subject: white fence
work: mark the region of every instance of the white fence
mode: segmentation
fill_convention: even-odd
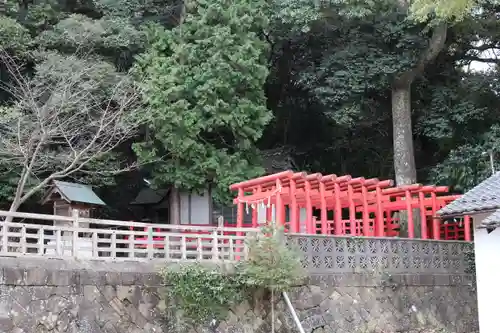
[[[4,217],[0,223],[0,256],[21,257],[29,256],[55,258],[79,258],[105,260],[127,260],[140,261],[156,259],[166,261],[236,261],[247,256],[247,249],[245,240],[249,235],[254,235],[260,230],[253,228],[235,228],[208,226],[171,225],[95,219],[37,214],[0,211],[0,217]],[[45,225],[41,221],[49,224]]]

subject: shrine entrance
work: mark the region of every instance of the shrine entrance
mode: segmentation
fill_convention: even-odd
[[[274,221],[279,225],[284,226],[287,232],[292,233],[377,237],[399,237],[401,233],[401,225],[396,213],[404,212],[407,218],[405,235],[410,238],[453,240],[471,240],[470,218],[466,215],[463,219],[450,221],[442,219],[435,214],[438,210],[459,197],[459,195],[450,195],[448,187],[442,186],[427,186],[419,184],[395,187],[392,180],[380,180],[376,178],[366,179],[362,177],[355,178],[351,176],[323,175],[319,173],[309,174],[302,172],[284,171],[231,185],[230,189],[238,193],[233,202],[237,205],[236,227],[254,227],[269,221]],[[251,211],[252,223],[243,224],[244,211]],[[413,216],[416,210],[419,216]],[[420,223],[416,223],[417,218]]]

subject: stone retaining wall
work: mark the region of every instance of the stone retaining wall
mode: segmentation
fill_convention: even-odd
[[[52,260],[13,259],[1,258],[0,263],[0,333],[151,333],[176,332],[162,314],[163,308],[161,282],[155,272],[158,268],[151,265],[134,263],[93,263]],[[383,333],[409,332],[446,333],[470,333],[478,331],[475,292],[469,276],[441,274],[425,275],[413,274],[385,275],[340,273],[325,275],[313,275],[307,286],[295,288],[289,294],[307,333]],[[220,323],[216,331],[226,333],[270,333],[269,304],[261,303],[256,307],[244,303],[233,310],[225,322]],[[292,319],[283,302],[279,301],[277,305],[277,317],[276,328],[278,333],[297,332]]]

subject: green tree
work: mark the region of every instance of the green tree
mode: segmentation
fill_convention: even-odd
[[[309,20],[311,32],[306,35],[308,46],[315,48],[309,54],[314,57],[323,54],[315,63],[306,58],[304,62],[309,62],[309,68],[305,72],[302,79],[304,86],[312,86],[318,101],[326,106],[325,112],[331,115],[336,122],[344,125],[358,121],[366,117],[366,112],[377,113],[376,119],[382,120],[388,118],[370,108],[370,101],[378,99],[366,96],[373,91],[384,94],[390,90],[390,111],[392,126],[394,175],[397,184],[402,185],[417,182],[417,172],[414,149],[412,119],[412,101],[411,94],[414,83],[426,75],[426,68],[433,64],[441,53],[445,50],[448,30],[452,24],[467,17],[477,3],[472,0],[441,0],[437,1],[421,0],[411,2],[394,0],[365,2],[351,1],[335,1],[317,8],[318,16],[310,15],[311,4],[300,0],[284,1],[285,10],[277,12],[284,18],[281,22],[289,22],[290,18],[295,18],[295,24],[302,28],[304,24],[304,18]],[[308,14],[303,16],[295,15],[300,7]],[[324,40],[323,44],[313,42],[319,37]],[[298,36],[288,37],[288,43]]]
[[[481,10],[472,11],[472,6],[462,6],[462,11],[439,1],[431,3],[452,10],[455,14],[435,12],[430,16],[415,12],[418,7],[413,8],[410,17],[407,11],[400,11],[394,1],[387,2],[385,8],[379,0],[377,8],[364,5],[362,10],[353,6],[339,6],[322,9],[322,15],[309,22],[309,29],[303,29],[303,16],[294,21],[274,20],[268,37],[273,51],[270,61],[270,75],[266,86],[270,107],[275,115],[272,125],[267,128],[263,145],[270,146],[278,144],[292,146],[296,152],[296,162],[302,169],[341,174],[351,174],[369,177],[394,178],[392,99],[392,83],[397,74],[413,68],[427,47],[434,27],[440,22],[447,22],[446,41],[436,58],[427,63],[411,84],[411,134],[418,182],[436,182],[443,185],[451,185],[453,191],[467,188],[491,172],[487,151],[495,146],[498,121],[498,73],[496,69],[488,73],[469,72],[466,68],[473,62],[498,64],[498,60],[481,52],[498,49],[500,27],[497,18],[500,8],[496,2],[480,2]],[[298,6],[303,1],[291,1]],[[496,164],[500,154],[495,153]],[[412,2],[415,6],[423,2]],[[289,28],[295,23],[295,29]]]
[[[437,1],[421,0],[410,2],[404,0],[402,1],[389,2],[389,8],[386,1],[383,6],[375,6],[375,12],[378,17],[392,13],[397,13],[401,21],[390,28],[388,37],[393,33],[412,31],[419,36],[420,43],[416,43],[415,47],[408,47],[412,41],[407,39],[403,50],[400,43],[396,43],[393,48],[389,46],[390,51],[402,51],[407,54],[410,50],[410,57],[406,57],[407,62],[399,63],[399,69],[386,73],[391,91],[391,103],[394,171],[397,185],[405,185],[417,182],[417,169],[415,161],[415,156],[412,120],[412,85],[420,78],[425,75],[427,67],[436,61],[437,57],[445,50],[450,24],[461,20],[468,15],[477,3],[473,0],[441,0]],[[409,11],[409,16],[405,18],[404,14]]]
[[[268,24],[265,1],[241,0],[236,1],[222,0],[200,0],[187,5],[182,24],[170,30],[157,26],[151,28],[151,47],[138,59],[137,68],[145,83],[145,100],[149,111],[142,116],[149,125],[146,140],[134,147],[140,158],[165,157],[161,163],[155,165],[151,171],[156,184],[172,184],[174,189],[199,189],[205,187],[209,182],[215,185],[217,197],[222,200],[231,183],[258,175],[263,171],[259,164],[254,143],[260,138],[271,117],[267,109],[263,86],[268,75],[266,42],[262,40],[261,34]],[[174,212],[173,221],[177,221],[179,215]]]

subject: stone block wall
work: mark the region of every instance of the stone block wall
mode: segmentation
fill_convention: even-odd
[[[294,290],[290,296],[305,328],[309,331],[345,333],[393,333],[400,332],[455,333],[478,332],[477,309],[475,291],[467,277],[453,280],[449,275],[396,275],[389,278],[370,275],[345,274],[340,276],[315,276],[309,285]]]
[[[176,333],[163,314],[164,304],[162,300],[163,293],[160,279],[155,273],[159,267],[150,264],[128,263],[102,263],[79,261],[20,259],[0,258],[0,333]],[[307,333],[403,333],[472,333],[478,331],[475,291],[470,276],[455,274],[397,274],[392,276],[362,273],[345,273],[312,275],[307,285],[290,291],[289,296]],[[226,321],[219,324],[216,330],[202,329],[197,332],[246,333],[270,333],[270,305],[261,301],[257,306],[242,304],[232,311]],[[297,333],[291,314],[280,299],[276,307],[276,332],[281,333]]]

